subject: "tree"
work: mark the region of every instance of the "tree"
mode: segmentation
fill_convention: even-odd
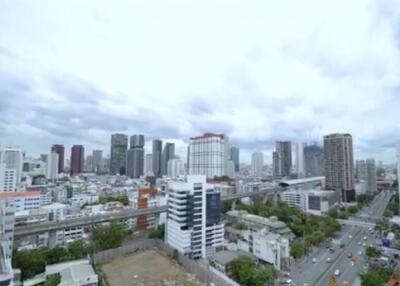
[[[348,219],[349,215],[348,212],[344,211],[339,213],[339,218],[342,219]]]
[[[222,201],[221,208],[221,212],[224,214],[231,210],[232,204],[231,202],[227,201]]]
[[[45,286],[56,286],[61,282],[61,278],[59,274],[54,274],[49,276],[48,276],[44,284],[42,285]]]
[[[333,218],[337,218],[338,216],[338,211],[336,209],[332,209],[328,211],[328,215]]]
[[[349,213],[354,214],[358,212],[358,207],[356,206],[349,206],[347,210]]]
[[[164,232],[165,232],[164,228],[164,224],[160,226],[157,229],[153,230],[152,230],[149,232],[147,237],[151,239],[164,239]]]
[[[85,242],[84,241],[80,239],[81,240],[76,240],[68,245],[68,250],[70,254],[71,259],[79,259],[84,257],[88,255],[89,249]]]
[[[237,223],[233,224],[233,227],[238,230],[246,230],[248,229],[247,225],[241,222],[235,222]]]
[[[46,263],[45,261],[45,257],[42,251],[36,250],[22,251],[18,251],[14,250],[13,255],[12,264],[13,268],[17,268],[21,269],[22,279],[25,280],[31,278],[36,275],[40,273],[44,272]]]
[[[45,259],[47,264],[53,264],[62,262],[70,260],[70,256],[69,252],[66,248],[62,247],[54,247],[56,248],[46,250],[45,253]]]
[[[120,246],[122,242],[125,238],[127,234],[122,224],[116,221],[112,221],[109,225],[105,225],[99,226],[95,228],[92,234],[92,241],[94,249],[98,251],[118,247]]]
[[[290,253],[292,257],[297,258],[298,258],[304,255],[305,251],[305,248],[303,243],[299,241],[294,241],[291,246],[290,249]]]
[[[384,269],[380,267],[376,267],[368,269],[367,273],[363,274],[360,274],[361,281],[363,286],[383,286],[387,282],[390,277],[390,273]]]
[[[380,255],[380,251],[376,248],[372,246],[368,246],[366,249],[366,256],[369,258],[378,257]]]

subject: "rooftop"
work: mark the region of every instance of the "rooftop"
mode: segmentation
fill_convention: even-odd
[[[21,197],[25,197],[40,196],[41,192],[39,191],[23,191],[19,192],[4,192],[0,193],[0,198],[10,198]]]

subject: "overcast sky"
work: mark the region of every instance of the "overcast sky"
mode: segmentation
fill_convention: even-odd
[[[374,157],[385,162],[393,162],[395,141],[400,140],[400,8],[398,0],[270,1],[163,0],[123,1],[71,1],[26,1],[0,0],[0,146],[17,145],[33,156],[47,152],[53,143],[65,144],[68,150],[72,144],[83,144],[88,152],[97,147],[109,153],[110,135],[119,131],[128,134],[143,133],[148,139],[157,138],[176,141],[178,153],[184,155],[189,137],[206,131],[227,133],[234,144],[242,148],[241,161],[249,161],[249,153],[259,148],[269,157],[275,140],[321,141],[324,134],[335,132],[350,132],[353,136],[356,158]]]

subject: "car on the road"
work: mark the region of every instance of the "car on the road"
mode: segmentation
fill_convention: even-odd
[[[362,242],[360,241],[359,240],[357,244],[360,246],[362,245]]]
[[[317,263],[317,259],[315,258],[313,258],[312,261],[312,263],[315,263],[313,264]]]
[[[358,254],[360,257],[362,255],[362,251],[359,251]]]
[[[293,280],[289,279],[287,281],[286,279],[286,284],[289,285],[293,285],[292,281]]]
[[[364,248],[366,245],[365,241],[362,245]]]
[[[338,269],[337,268],[334,272],[335,277],[336,276],[339,276],[340,274],[340,270]]]
[[[340,248],[344,248],[345,246],[342,242],[340,245]]]
[[[349,235],[349,239],[352,239],[352,235]]]
[[[349,253],[348,253],[347,257],[349,258],[353,258],[351,257],[353,256],[351,252]]]
[[[367,239],[366,235],[365,237],[364,235],[363,240],[366,241]]]
[[[333,262],[331,261],[333,260],[329,257],[328,257],[326,262],[329,263]]]
[[[330,253],[333,253],[335,251],[333,247],[330,247],[329,249]]]

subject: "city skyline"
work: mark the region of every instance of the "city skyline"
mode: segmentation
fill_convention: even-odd
[[[393,163],[395,142],[400,139],[400,124],[396,119],[400,100],[397,94],[399,84],[400,62],[396,24],[399,18],[399,6],[389,1],[336,1],[330,4],[313,1],[301,4],[284,1],[277,3],[256,2],[252,5],[238,3],[213,5],[208,2],[194,4],[142,3],[122,1],[110,6],[91,1],[84,6],[69,1],[45,4],[34,1],[0,5],[0,86],[2,114],[0,120],[1,146],[20,146],[30,154],[39,155],[56,141],[66,146],[82,143],[88,150],[99,149],[107,151],[109,136],[114,133],[144,134],[148,140],[158,138],[163,141],[175,143],[177,154],[183,156],[189,137],[206,132],[227,133],[233,145],[240,147],[243,161],[249,163],[252,150],[261,149],[269,162],[275,140],[322,141],[322,135],[335,132],[353,134],[356,158],[371,158],[388,163]],[[75,21],[71,22],[66,11],[74,12]],[[206,25],[199,25],[205,17],[209,19]],[[250,18],[242,17],[242,13],[254,16]],[[366,119],[370,123],[359,127]],[[219,20],[223,13],[224,21]]]

